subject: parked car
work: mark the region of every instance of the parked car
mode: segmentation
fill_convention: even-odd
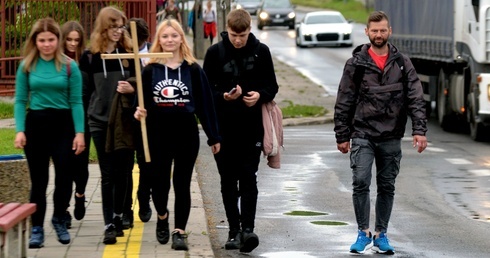
[[[252,15],[256,15],[257,13],[257,11],[262,0],[237,0],[232,3],[232,9],[243,9],[247,11]]]
[[[259,7],[258,12],[257,10],[258,17],[257,21],[259,30],[262,30],[264,26],[287,26],[291,29],[294,29],[296,15],[294,11],[295,6],[291,4],[290,0],[264,0]]]
[[[301,21],[295,25],[296,37],[296,45],[300,47],[313,46],[353,46],[352,32],[353,26],[344,17],[339,11],[316,11],[307,13]]]

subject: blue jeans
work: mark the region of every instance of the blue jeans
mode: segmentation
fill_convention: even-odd
[[[372,175],[372,169],[373,161],[376,160],[376,174],[377,194],[375,212],[375,232],[386,232],[391,214],[394,200],[395,184],[395,180],[399,172],[402,154],[401,149],[401,139],[375,140],[371,140],[359,138],[353,138],[350,159],[353,176],[353,203],[357,222],[359,230],[369,229],[370,207],[370,187]]]

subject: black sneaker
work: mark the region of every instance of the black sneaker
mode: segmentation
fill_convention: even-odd
[[[141,207],[141,205],[138,213],[139,217],[142,222],[147,222],[151,219],[152,213],[152,211],[149,205],[146,205],[149,207]]]
[[[66,211],[64,218],[65,224],[67,229],[71,229],[72,225],[72,217],[70,213],[68,212],[70,211]]]
[[[172,232],[172,243],[171,248],[175,250],[188,250],[188,247],[186,243],[184,238],[186,238],[178,231],[176,230]]]
[[[74,197],[75,201],[74,216],[76,220],[82,220],[84,217],[86,212],[85,203],[85,196],[79,197],[76,196],[76,193]]]
[[[127,229],[135,227],[134,226],[134,219],[133,212],[132,210],[126,213],[123,213],[122,220],[122,225],[123,229]]]
[[[57,240],[61,243],[65,245],[70,243],[70,239],[71,240],[69,232],[68,232],[66,227],[66,223],[64,220],[64,218],[53,216],[52,219],[52,225],[57,235]]]
[[[117,241],[116,236],[116,232],[115,228],[113,224],[112,224],[106,228],[104,232],[104,236],[103,241],[104,244],[115,244]]]
[[[118,216],[115,216],[113,220],[114,225],[117,237],[121,237],[124,236],[122,221],[122,218]]]
[[[170,234],[169,230],[168,217],[166,219],[162,220],[161,221],[158,217],[157,219],[156,236],[156,237],[159,243],[162,244],[166,244],[169,242]]]
[[[240,248],[240,252],[249,253],[259,245],[259,240],[258,236],[254,233],[253,234],[253,230],[249,228],[245,228],[242,234],[242,245]]]
[[[228,250],[230,250],[239,249],[241,245],[241,241],[242,233],[240,230],[230,230],[229,233],[228,239],[225,245],[225,249]]]

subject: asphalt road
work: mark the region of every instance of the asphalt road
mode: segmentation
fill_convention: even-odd
[[[282,156],[282,168],[278,170],[269,169],[263,159],[258,175],[259,183],[259,198],[256,223],[256,231],[262,242],[248,257],[341,257],[350,256],[348,251],[356,236],[356,225],[351,199],[351,175],[348,156],[337,152],[333,131],[333,124],[285,127],[285,149]],[[490,186],[489,176],[482,172],[488,166],[483,161],[488,155],[488,143],[476,144],[467,140],[465,135],[449,135],[434,129],[434,135],[427,150],[421,154],[411,147],[411,136],[404,138],[402,166],[397,182],[395,204],[389,228],[389,237],[397,252],[396,257],[488,257],[489,240],[487,235],[490,231],[488,199]],[[219,178],[215,163],[209,150],[205,144],[205,136],[201,135],[202,142],[200,155],[196,167],[208,218],[211,240],[216,257],[244,257],[239,252],[223,250],[228,230],[221,198]],[[286,214],[294,211],[325,213],[315,216],[292,216]],[[371,188],[372,201],[375,200],[375,181]],[[339,225],[314,225],[315,220],[322,223]],[[481,175],[477,176],[470,171],[480,171]],[[468,146],[473,146],[473,151],[468,153]],[[430,128],[437,128],[436,124],[431,124]],[[453,163],[459,159],[460,165]],[[366,255],[375,255],[368,251]]]

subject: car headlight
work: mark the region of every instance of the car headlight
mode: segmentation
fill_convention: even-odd
[[[236,7],[236,9],[242,9],[243,8],[241,4],[237,4]]]
[[[295,18],[295,14],[296,13],[292,12],[288,14],[288,18],[292,19]]]
[[[261,12],[259,16],[261,20],[262,19],[263,20],[268,18],[269,14],[268,16],[268,13],[264,12]]]

